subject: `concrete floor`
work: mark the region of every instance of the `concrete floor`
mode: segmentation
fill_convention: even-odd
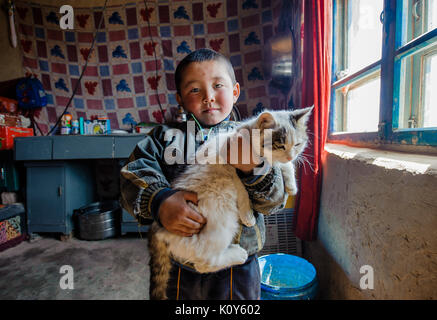
[[[97,300],[113,299],[118,300],[148,299],[149,281],[149,257],[145,233],[142,240],[137,232],[116,238],[97,241],[85,241],[74,238],[67,241],[60,241],[58,237],[49,235],[43,235],[38,239],[31,242],[25,241],[0,253],[0,300],[10,299],[17,300]],[[61,289],[60,280],[67,275],[59,270],[64,265],[71,265],[73,272],[74,289]]]

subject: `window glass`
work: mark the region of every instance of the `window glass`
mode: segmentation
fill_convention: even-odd
[[[429,31],[437,27],[437,0],[429,0],[428,5],[429,5],[428,12],[427,30]]]
[[[437,63],[437,53],[435,53],[425,58],[424,77],[424,92],[423,107],[424,113],[423,118],[424,120],[423,127],[437,127]]]
[[[382,48],[382,24],[380,21],[380,16],[383,10],[383,0],[352,0],[348,2],[347,41],[347,67],[349,70],[349,74],[375,62],[381,58]]]
[[[380,93],[380,78],[378,77],[367,82],[360,86],[349,90],[347,94],[346,123],[346,132],[378,132]]]
[[[341,23],[336,23],[335,40],[336,52],[343,53],[335,57],[335,69],[336,82],[347,76],[351,76],[346,83],[338,83],[335,89],[335,95],[333,120],[331,130],[344,133],[361,132],[378,132],[380,97],[380,65],[374,65],[371,69],[367,69],[360,73],[357,72],[379,61],[382,54],[382,32],[383,26],[380,20],[385,0],[339,0],[336,5],[336,16]]]
[[[335,95],[335,103],[336,109],[334,121],[333,132],[345,132],[349,133],[360,132],[378,132],[380,96],[380,74],[379,71],[363,80],[358,81],[354,84],[345,86],[336,90]]]
[[[437,146],[436,138],[437,131],[437,0],[396,0],[396,13],[390,0],[335,0],[334,24],[335,28],[333,33],[334,47],[332,85],[332,102],[330,112],[330,139],[337,142],[348,138],[357,141],[374,141],[376,132],[383,143],[426,145]],[[390,33],[383,39],[383,25],[389,30],[396,29],[395,33]],[[392,43],[396,43],[394,65],[392,65]],[[383,15],[384,3],[390,4],[386,16]],[[381,90],[385,90],[386,95],[381,102]],[[382,48],[385,47],[387,54],[382,56]],[[347,135],[350,133],[360,133],[355,135]]]
[[[399,108],[398,128],[404,129],[407,128],[418,128],[437,127],[437,44],[433,44],[406,57],[402,58],[400,67]]]
[[[424,34],[425,33],[434,29],[437,27],[437,0],[403,0],[402,27],[402,38],[401,45],[404,45],[409,42]]]

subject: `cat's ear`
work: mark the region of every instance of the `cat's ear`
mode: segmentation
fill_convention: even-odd
[[[304,108],[295,110],[293,111],[291,117],[290,115],[290,120],[291,120],[293,124],[298,123],[304,125],[306,124],[311,114],[314,107],[315,106],[311,106],[311,107]]]
[[[257,127],[262,130],[267,129],[271,129],[275,126],[275,122],[274,118],[272,114],[268,112],[262,112],[258,117],[257,123]]]

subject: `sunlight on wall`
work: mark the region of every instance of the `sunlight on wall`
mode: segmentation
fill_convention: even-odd
[[[425,164],[416,162],[401,160],[391,158],[377,157],[373,162],[373,164],[382,167],[389,169],[393,169],[404,170],[404,169],[411,172],[423,174],[429,169],[430,165],[431,164]]]

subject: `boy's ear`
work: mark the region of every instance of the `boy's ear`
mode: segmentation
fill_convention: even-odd
[[[176,99],[179,105],[182,106],[184,106],[182,104],[182,100],[180,94],[178,93],[176,93]]]
[[[239,97],[240,93],[240,86],[238,82],[236,82],[233,88],[233,103],[235,104],[237,101]]]

